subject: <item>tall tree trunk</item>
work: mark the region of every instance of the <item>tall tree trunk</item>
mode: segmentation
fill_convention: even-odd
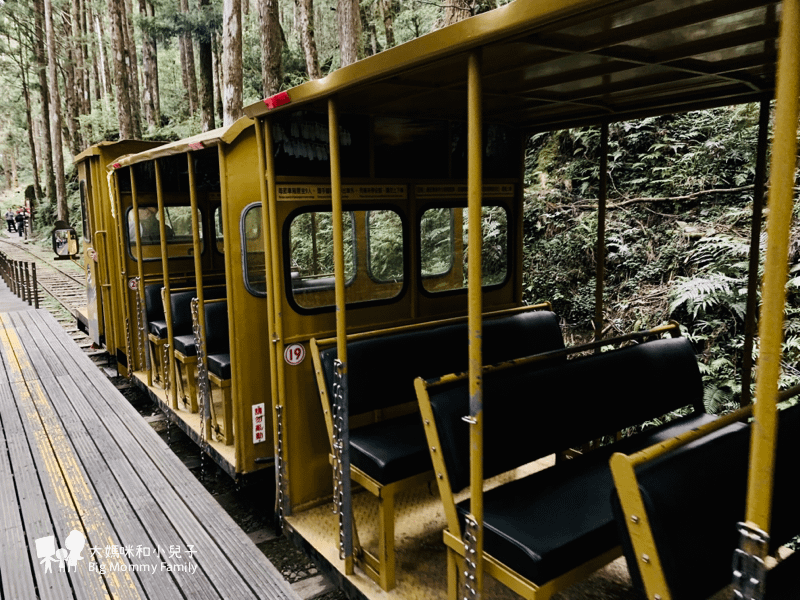
[[[90,63],[89,54],[90,37],[89,30],[90,17],[88,7],[85,0],[80,0],[80,11],[81,47],[82,74],[83,80],[82,113],[86,115],[91,114],[91,101],[92,97],[91,88],[91,80],[90,71],[88,67]]]
[[[222,121],[223,107],[222,83],[223,79],[222,68],[222,44],[220,35],[214,34],[212,43],[213,57],[214,80],[215,98],[215,113],[218,121]]]
[[[160,101],[160,89],[158,73],[158,62],[157,51],[154,39],[154,53],[152,62],[154,70],[154,74],[152,82],[153,88],[153,101],[157,118],[157,123],[160,127],[161,118]],[[153,3],[151,0],[147,0],[148,15],[151,19],[155,19],[155,8]]]
[[[128,16],[133,14],[131,0],[120,0],[122,11],[121,17],[123,26],[123,37],[126,51],[125,56],[127,71],[127,75],[130,81],[130,95],[131,107],[130,109],[133,121],[133,135],[137,138],[141,138],[141,112],[140,101],[141,97],[138,73],[138,61],[132,20]]]
[[[124,27],[121,13],[124,5],[121,0],[109,0],[109,14],[111,22],[111,33],[114,61],[114,67],[120,139],[130,139],[135,137],[135,133],[132,111],[130,80],[127,73],[126,62],[127,53],[124,43]]]
[[[321,75],[314,32],[314,11],[313,0],[295,0],[295,6],[297,14],[296,22],[305,58],[308,77],[312,80],[319,79]]]
[[[34,182],[34,192],[37,200],[42,199],[42,192],[40,180],[34,133],[34,124],[29,87],[27,80],[26,69],[22,69],[22,88],[25,105],[26,121],[28,125],[27,129],[29,146],[31,155],[31,164]],[[24,50],[22,53],[24,61]]]
[[[188,32],[184,32],[180,35],[181,53],[182,69],[185,79],[185,84],[189,102],[190,113],[195,114],[198,109],[198,87],[196,74],[194,53],[192,35]],[[190,11],[188,0],[179,0],[179,7],[181,12],[188,17]]]
[[[85,80],[84,55],[85,41],[82,28],[83,14],[81,10],[81,0],[72,0],[72,10],[71,19],[73,52],[75,84],[76,115],[88,114],[89,111],[85,101],[86,91]],[[78,125],[77,131],[81,132]]]
[[[282,52],[284,44],[284,36],[280,22],[278,0],[259,0],[259,10],[261,26],[262,68],[262,88],[265,98],[279,92],[283,77]]]
[[[443,28],[465,19],[471,15],[471,12],[468,0],[447,0],[444,6],[443,21]]]
[[[223,123],[227,128],[243,115],[243,80],[242,57],[242,27],[241,0],[223,0],[223,59],[222,63],[223,75]]]
[[[397,12],[395,2],[394,0],[380,0],[380,6],[382,14],[387,48],[393,48],[396,44],[393,27],[394,18]]]
[[[97,38],[97,45],[98,59],[101,64],[100,74],[105,97],[109,98],[113,96],[111,69],[110,62],[106,46],[104,42],[99,14],[95,11],[94,18],[95,33]],[[112,21],[112,31],[113,29],[113,19]]]
[[[356,62],[361,54],[361,24],[359,6],[358,0],[338,0],[338,7],[337,11],[338,17],[340,50],[341,58],[340,66],[343,67]]]
[[[202,128],[203,132],[215,129],[214,103],[214,75],[212,41],[213,30],[206,28],[201,34],[198,39],[199,81],[199,88]],[[211,0],[199,0],[198,5],[201,12],[206,12]]]
[[[381,49],[377,36],[376,22],[378,18],[376,3],[369,6],[359,8],[362,31],[366,33],[366,41],[368,42],[365,47],[365,56],[371,56],[377,54]]]
[[[146,0],[139,0],[139,10],[143,21],[142,32],[143,94],[144,116],[148,131],[152,132],[160,123],[160,117],[156,107],[155,99],[157,94],[155,82],[158,76],[157,65],[157,52],[156,43],[149,29],[147,4]]]
[[[66,110],[66,123],[68,134],[68,148],[74,156],[80,152],[82,143],[79,128],[79,92],[76,68],[78,48],[77,49],[78,37],[74,37],[75,25],[72,19],[66,13],[62,13],[63,22],[61,31],[67,41],[67,59],[62,68],[64,83]]]
[[[50,124],[50,110],[49,91],[47,77],[47,61],[44,43],[45,37],[45,13],[44,0],[34,0],[35,33],[34,38],[34,52],[36,57],[39,86],[41,97],[41,104],[42,134],[40,138],[43,143],[43,148],[41,153],[48,197],[51,204],[55,204],[57,200],[56,192],[55,171],[53,164],[53,154]]]
[[[48,74],[49,94],[51,101],[52,117],[50,122],[53,156],[53,165],[55,173],[55,183],[57,203],[57,216],[59,220],[68,220],[68,211],[65,180],[63,152],[63,146],[61,136],[62,121],[56,61],[56,54],[55,31],[53,20],[51,0],[44,0],[44,16],[48,55]]]
[[[3,168],[5,183],[4,189],[9,190],[12,188],[11,171],[10,156],[10,152],[4,151],[2,154]]]

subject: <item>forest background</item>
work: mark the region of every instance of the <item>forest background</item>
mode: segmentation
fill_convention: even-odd
[[[78,224],[77,189],[72,157],[95,142],[125,138],[173,140],[234,122],[243,106],[449,24],[504,4],[510,0],[63,0],[0,0],[0,209],[22,206],[27,196],[34,206],[38,231],[45,234],[57,218]],[[677,320],[696,345],[706,386],[706,405],[713,413],[727,410],[740,401],[751,211],[754,200],[754,185],[758,106],[746,105],[610,125],[608,167],[609,197],[605,300],[606,334],[620,333]],[[529,140],[526,171],[524,280],[526,301],[551,300],[570,335],[583,340],[593,327],[600,129],[586,128],[538,134]],[[800,230],[793,226],[782,388],[800,382]]]

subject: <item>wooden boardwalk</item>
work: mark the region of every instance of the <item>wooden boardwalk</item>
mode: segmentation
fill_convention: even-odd
[[[0,596],[4,599],[221,599],[297,599],[286,581],[121,394],[71,340],[50,314],[39,309],[0,314]]]

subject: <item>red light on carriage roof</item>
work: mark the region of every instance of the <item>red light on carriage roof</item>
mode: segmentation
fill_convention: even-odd
[[[204,146],[202,142],[196,142],[188,144],[188,147],[192,150],[199,150],[204,148]]]
[[[271,110],[280,106],[287,104],[291,102],[291,100],[288,93],[284,91],[285,92],[280,92],[263,100],[269,110]]]
[[[121,168],[121,164],[119,163],[113,163],[112,166],[114,169],[118,169]]]

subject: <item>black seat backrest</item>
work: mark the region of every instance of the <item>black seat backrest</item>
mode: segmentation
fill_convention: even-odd
[[[637,468],[637,478],[666,580],[674,600],[697,600],[709,597],[731,582],[731,560],[739,541],[735,523],[744,521],[751,426],[736,423]],[[780,413],[774,479],[775,483],[770,546],[772,552],[800,533],[800,519],[794,486],[797,460],[800,456],[800,404]],[[637,560],[632,548],[618,500],[615,496],[612,500],[618,527],[634,584],[643,591]]]
[[[206,351],[208,355],[223,353],[229,353],[229,327],[227,305],[227,301],[205,303],[206,345]]]
[[[350,415],[356,415],[413,401],[415,397],[413,382],[416,377],[429,378],[465,371],[468,367],[468,331],[466,323],[366,339],[348,343],[348,374]],[[485,364],[492,364],[520,357],[564,348],[558,317],[550,311],[531,311],[485,322],[483,329],[483,355]],[[333,379],[333,362],[338,354],[334,346],[319,353],[330,399]]]
[[[156,321],[164,320],[164,309],[161,295],[161,291],[163,287],[163,283],[150,284],[145,286],[144,292],[146,315],[148,323]]]
[[[196,290],[188,290],[179,292],[171,292],[170,297],[171,314],[173,329],[173,335],[185,335],[192,332],[192,322],[191,302],[197,295]]]
[[[695,356],[690,344],[685,338],[657,340],[547,366],[523,365],[485,374],[483,381],[484,447],[484,475],[488,478],[543,457],[638,424],[690,404],[698,411],[702,411],[703,388]],[[468,381],[462,380],[451,384],[435,386],[428,390],[451,486],[454,491],[462,489],[469,483],[469,425],[461,419],[469,413]]]

